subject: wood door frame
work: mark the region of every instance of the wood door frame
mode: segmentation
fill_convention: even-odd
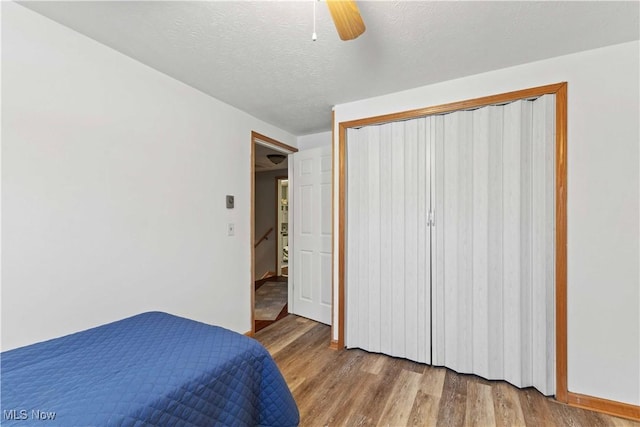
[[[334,345],[338,348],[344,348],[345,287],[346,209],[346,129],[417,118],[507,102],[550,94],[556,95],[556,243],[556,296],[556,392],[557,400],[568,402],[567,385],[567,301],[566,297],[567,257],[566,243],[567,239],[567,222],[566,213],[567,195],[566,190],[567,172],[566,168],[567,154],[567,82],[554,84],[435,106],[355,120],[339,123],[339,143],[338,222],[338,338]]]
[[[251,331],[246,335],[253,336],[255,333],[255,318],[254,314],[255,304],[255,250],[254,246],[255,238],[255,143],[268,146],[285,154],[292,154],[299,151],[298,149],[257,132],[251,130],[250,151],[250,197],[251,201],[250,216],[250,240],[251,254],[250,275],[251,279],[250,288],[250,311]]]

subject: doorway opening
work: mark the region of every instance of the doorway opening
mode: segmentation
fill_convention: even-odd
[[[252,300],[252,333],[264,328],[288,315],[289,291],[289,232],[290,228],[289,207],[289,163],[288,155],[298,150],[260,134],[252,132],[252,197],[252,216],[252,282],[251,286]]]

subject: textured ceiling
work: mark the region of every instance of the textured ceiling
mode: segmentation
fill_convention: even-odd
[[[333,105],[570,53],[640,39],[639,2],[575,2],[476,1],[418,2],[358,2],[367,30],[356,40],[344,42],[338,38],[325,3],[317,2],[317,42],[312,42],[313,0],[297,2],[255,2],[115,1],[25,2],[21,4],[254,116],[297,135],[329,130]]]

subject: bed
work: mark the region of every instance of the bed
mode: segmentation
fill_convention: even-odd
[[[257,341],[228,330],[159,312],[149,312],[78,333],[5,352],[1,356],[1,381],[2,425],[79,426],[295,426],[300,421],[297,406],[280,372],[268,352]]]

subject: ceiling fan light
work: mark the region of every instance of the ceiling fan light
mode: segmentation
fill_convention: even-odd
[[[268,154],[267,157],[272,163],[277,165],[278,164],[282,163],[285,160],[286,156],[282,154]]]

